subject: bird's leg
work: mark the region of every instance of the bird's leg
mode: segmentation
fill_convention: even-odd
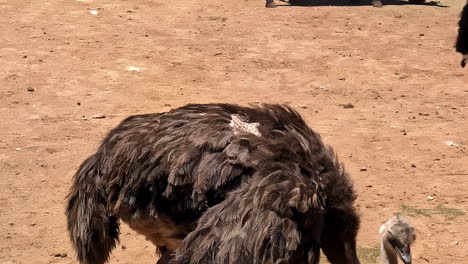
[[[172,261],[174,252],[173,251],[168,249],[164,247],[161,247],[158,249],[161,255],[156,264],[168,264],[171,259]]]
[[[268,8],[275,8],[276,6],[275,2],[273,1],[275,0],[266,0],[266,5],[264,5]]]
[[[383,7],[383,5],[382,0],[372,0],[372,5],[375,7]]]

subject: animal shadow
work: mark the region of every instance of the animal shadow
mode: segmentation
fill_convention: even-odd
[[[372,0],[325,0],[280,0],[280,1],[289,3],[289,5],[294,6],[372,6]],[[399,5],[403,6],[404,5],[421,5],[439,7],[449,7],[441,4],[439,1],[427,1],[423,3],[411,3],[406,0],[383,0],[383,6],[393,5],[397,6]],[[280,6],[289,6],[287,5],[277,5]]]

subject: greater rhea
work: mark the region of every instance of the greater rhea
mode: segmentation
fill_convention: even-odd
[[[395,215],[391,218],[381,226],[379,232],[380,236],[381,252],[381,258],[383,264],[397,264],[399,257],[405,264],[409,264],[412,262],[411,245],[416,239],[416,235],[414,227],[410,224],[408,220],[398,215]]]

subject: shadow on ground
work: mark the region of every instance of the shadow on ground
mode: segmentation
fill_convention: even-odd
[[[289,3],[289,5],[283,5],[279,4],[278,6],[372,6],[372,0],[363,0],[359,1],[345,0],[288,0],[290,1],[285,0],[281,0],[282,2]],[[383,0],[383,5],[386,6],[394,5],[398,6],[409,5],[419,5],[439,7],[449,7],[441,4],[439,1],[432,1],[421,3],[412,3],[408,1],[392,0]]]

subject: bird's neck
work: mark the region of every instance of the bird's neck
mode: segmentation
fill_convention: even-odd
[[[398,264],[398,259],[397,255],[395,251],[390,244],[384,237],[381,241],[381,254],[382,264]]]

